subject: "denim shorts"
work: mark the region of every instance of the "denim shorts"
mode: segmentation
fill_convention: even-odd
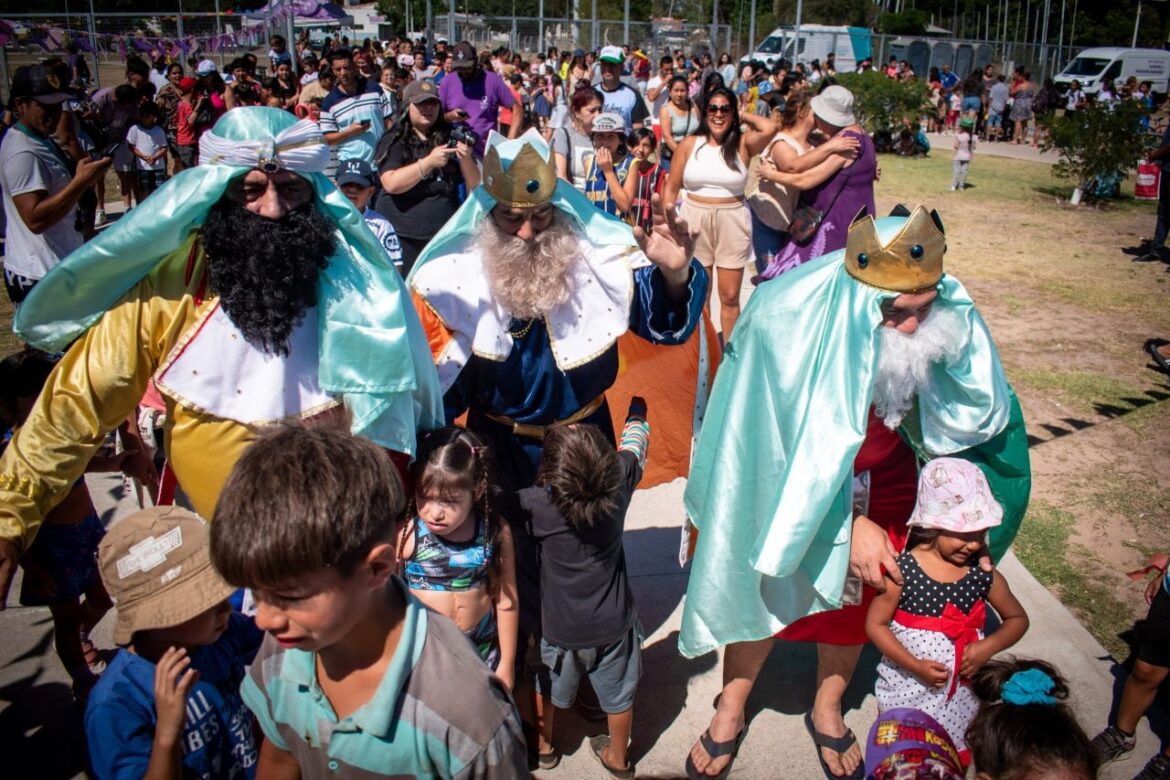
[[[1003,112],[993,112],[989,114],[987,119],[989,127],[995,128],[999,128],[1002,126]]]
[[[982,99],[976,96],[964,96],[961,105],[961,109],[964,113],[969,111],[979,113],[982,109]]]
[[[641,643],[644,637],[640,623],[636,619],[629,630],[616,642],[604,647],[569,650],[552,645],[542,638],[540,647],[541,655],[551,674],[551,699],[556,708],[569,709],[574,705],[580,680],[583,675],[588,677],[597,695],[602,710],[608,714],[622,713],[632,707],[635,693],[641,674]]]

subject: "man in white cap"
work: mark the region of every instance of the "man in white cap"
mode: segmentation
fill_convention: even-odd
[[[625,60],[624,51],[618,46],[606,46],[601,50],[599,61],[601,81],[598,87],[603,103],[602,111],[617,113],[623,118],[627,135],[634,129],[640,128],[648,121],[649,113],[645,102],[637,91],[621,81]]]
[[[864,208],[870,215],[876,211],[873,186],[877,172],[876,152],[871,137],[857,121],[853,108],[853,95],[844,87],[832,84],[811,100],[816,128],[825,136],[831,138],[841,133],[857,138],[857,157],[824,182],[801,193],[799,206],[810,206],[823,215],[813,234],[802,242],[790,241],[780,253],[774,257],[760,276],[760,281],[771,279],[819,256],[841,249],[845,246],[849,225]]]

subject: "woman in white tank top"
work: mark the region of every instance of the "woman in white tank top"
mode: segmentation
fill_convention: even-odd
[[[724,86],[710,92],[703,108],[697,133],[682,140],[672,160],[670,175],[662,193],[668,219],[675,219],[675,205],[682,191],[686,195],[678,214],[696,237],[695,256],[711,274],[717,266],[718,275],[711,287],[717,288],[721,307],[720,322],[724,343],[729,339],[740,310],[740,294],[744,270],[752,258],[751,217],[743,197],[748,176],[748,161],[763,150],[777,129],[770,120],[754,115],[740,115],[735,95]],[[747,125],[747,132],[741,131],[741,122]]]
[[[748,186],[748,202],[752,215],[752,234],[757,272],[761,272],[789,240],[787,230],[801,192],[823,183],[855,157],[859,146],[856,137],[840,134],[816,147],[810,147],[809,136],[815,125],[811,104],[812,92],[805,90],[789,93],[780,121],[781,128],[761,155],[759,163],[753,167]]]

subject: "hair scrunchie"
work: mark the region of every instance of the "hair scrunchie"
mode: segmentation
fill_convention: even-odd
[[[1040,669],[1035,668],[1015,672],[1003,685],[1001,691],[1001,701],[1017,706],[1036,704],[1051,706],[1057,704],[1057,699],[1050,694],[1055,685],[1051,677]]]

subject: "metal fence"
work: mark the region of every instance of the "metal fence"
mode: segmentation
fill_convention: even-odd
[[[11,68],[53,56],[63,56],[68,43],[76,43],[91,65],[95,85],[118,83],[123,79],[123,62],[129,53],[149,59],[161,53],[185,63],[191,56],[210,57],[222,66],[246,51],[266,52],[269,35],[278,32],[289,36],[292,30],[287,17],[255,22],[230,13],[143,14],[139,13],[45,13],[5,14],[0,22],[0,96],[6,98]],[[750,42],[730,25],[654,21],[569,19],[553,17],[490,17],[471,14],[433,15],[428,29],[452,40],[468,40],[481,49],[504,46],[527,55],[554,46],[561,50],[594,49],[609,44],[639,46],[653,57],[672,50],[726,52],[737,58],[751,53],[760,41]],[[1074,55],[1078,47],[1010,41],[969,40],[873,34],[872,47],[875,62],[884,63],[891,55],[910,62],[920,77],[945,63],[961,76],[990,62],[1006,72],[1018,64],[1032,71],[1034,79],[1056,74]],[[364,30],[340,26],[339,32],[355,41],[371,35]]]
[[[551,17],[492,17],[462,14],[435,16],[431,25],[435,33],[453,40],[467,40],[479,49],[503,46],[522,53],[533,53],[555,47],[562,51],[590,50],[609,45],[629,45],[643,48],[649,55],[680,48],[689,53],[696,50],[707,50],[715,54],[732,49],[732,26],[685,23],[665,24],[658,22],[623,20],[597,20],[596,25],[589,19],[570,19]],[[712,33],[716,40],[712,46]]]
[[[90,65],[94,86],[122,82],[124,61],[128,55],[135,54],[149,60],[161,55],[185,63],[191,57],[210,57],[221,66],[245,51],[267,50],[269,34],[278,33],[287,34],[287,19],[257,22],[230,13],[192,12],[180,14],[109,13],[92,15],[81,13],[46,13],[4,14],[0,22],[0,78],[0,92],[6,97],[11,69],[52,56],[64,57],[73,43]]]

